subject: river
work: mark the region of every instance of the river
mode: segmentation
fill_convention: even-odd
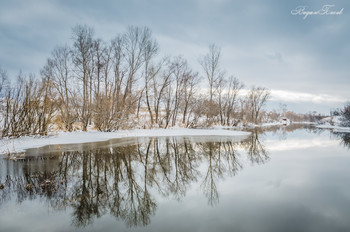
[[[117,139],[104,142],[69,145],[57,145],[28,150],[22,160],[13,161],[5,157],[0,157],[0,183],[4,185],[0,192],[0,231],[182,231],[318,231],[350,231],[350,223],[348,219],[350,213],[350,134],[334,133],[330,131],[303,125],[292,125],[285,127],[275,127],[251,130],[251,136],[243,141],[234,141],[228,137],[211,136],[131,138]]]

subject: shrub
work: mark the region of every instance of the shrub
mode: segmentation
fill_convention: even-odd
[[[342,126],[349,127],[350,127],[350,103],[348,103],[342,110],[341,112],[343,120],[342,118]]]

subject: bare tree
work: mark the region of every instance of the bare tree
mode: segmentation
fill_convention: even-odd
[[[127,75],[128,68],[127,67],[126,55],[124,51],[124,44],[125,42],[122,35],[112,40],[111,46],[112,52],[112,64],[111,62],[113,72],[113,76],[111,82],[110,94],[111,100],[111,106],[108,117],[108,124],[113,124],[112,127],[118,127],[123,119],[124,115],[125,108],[123,102],[123,84]],[[114,119],[117,118],[117,120]]]
[[[1,135],[4,128],[4,123],[6,111],[8,110],[6,107],[6,94],[9,90],[9,86],[8,75],[6,71],[0,67],[0,129]]]
[[[80,115],[83,126],[83,131],[86,131],[91,115],[91,99],[92,81],[93,55],[92,51],[93,45],[93,39],[92,37],[94,33],[93,29],[88,27],[85,25],[78,25],[73,28],[73,39],[74,43],[72,51],[73,58],[73,62],[75,66],[75,70],[77,77],[81,80],[82,84],[82,106]]]
[[[39,90],[39,103],[37,111],[37,115],[38,133],[41,135],[47,135],[48,130],[49,126],[51,123],[55,113],[57,109],[56,93],[54,90],[54,81],[52,77],[50,76],[43,76],[41,79]]]
[[[247,105],[249,110],[250,116],[250,120],[255,123],[258,123],[260,118],[260,114],[263,106],[264,106],[266,102],[269,98],[270,96],[270,92],[268,89],[261,87],[252,87],[252,88],[248,94],[247,99]]]
[[[223,77],[225,76],[220,76],[218,80],[216,85],[218,102],[217,101],[218,107],[218,111],[220,119],[219,118],[221,125],[223,125],[225,120],[224,119],[224,106],[223,99],[224,91],[226,90],[227,80]]]
[[[55,89],[58,95],[58,107],[59,111],[60,119],[63,124],[65,129],[72,132],[73,127],[72,125],[77,118],[76,112],[74,110],[72,103],[73,90],[72,89],[72,79],[73,79],[70,48],[66,45],[64,46],[55,48],[52,53],[52,57],[47,60],[47,63],[44,67],[41,72],[42,76],[46,79],[49,80]]]
[[[207,115],[211,117],[215,114],[211,108],[213,107],[214,103],[215,86],[216,86],[218,81],[224,77],[225,73],[221,68],[220,66],[221,50],[219,47],[212,43],[209,47],[209,53],[208,53],[203,57],[199,60],[200,63],[203,69],[209,85],[209,107]]]
[[[228,85],[227,90],[224,96],[223,111],[224,116],[226,125],[232,125],[231,121],[235,116],[238,107],[239,95],[240,90],[244,87],[243,83],[241,83],[238,79],[231,76],[228,81]],[[240,120],[235,119],[237,120],[233,123],[235,125]]]
[[[122,103],[122,97],[123,85],[125,78],[127,70],[124,66],[125,60],[125,55],[123,51],[123,40],[121,36],[118,36],[111,41],[110,45],[104,48],[104,53],[102,57],[98,59],[100,64],[104,81],[104,88],[98,91],[104,91],[97,95],[99,96],[96,103],[96,110],[94,118],[95,125],[99,130],[106,131],[112,131],[117,129],[121,124],[123,120],[124,108],[126,108]]]
[[[169,72],[165,72],[165,70],[162,74],[154,75],[153,81],[152,83],[154,100],[153,101],[153,106],[155,114],[155,121],[159,126],[163,123],[159,122],[161,107],[161,102],[166,99],[165,98],[167,90],[171,83],[171,73]],[[163,60],[159,65],[160,67],[165,64],[166,61],[167,63],[167,59],[163,59]]]
[[[94,73],[93,84],[94,85],[93,89],[94,103],[92,107],[93,109],[93,114],[92,118],[94,122],[95,127],[101,131],[112,130],[110,122],[110,116],[112,96],[111,91],[110,72],[112,64],[112,53],[113,47],[105,44],[101,39],[98,39],[93,41],[93,52],[95,59],[93,59],[93,64],[95,68],[93,69]]]
[[[154,81],[155,76],[158,74],[161,69],[161,66],[155,67],[157,66],[152,66],[151,62],[155,55],[158,53],[159,47],[157,43],[154,39],[148,38],[147,43],[144,49],[142,55],[144,60],[145,66],[144,64],[145,89],[145,93],[147,108],[150,116],[151,124],[152,126],[154,122],[153,115],[151,107],[150,98],[150,86],[149,86],[152,79]]]
[[[164,119],[165,123],[164,128],[167,128],[170,124],[172,112],[173,103],[172,98],[173,94],[173,90],[171,84],[167,85],[167,86],[165,90],[165,97],[164,102],[165,102],[164,106],[165,114]]]
[[[7,71],[3,69],[0,66],[0,97],[1,97],[6,88],[9,86],[9,83]]]
[[[101,87],[103,79],[104,66],[106,65],[106,61],[108,60],[107,55],[107,48],[103,41],[100,39],[98,39],[93,41],[93,47],[92,49],[96,59],[95,59],[93,64],[96,68],[94,70],[94,75],[95,79],[94,84],[94,97],[97,101],[100,96],[101,88]]]
[[[144,57],[145,51],[147,47],[151,47],[153,46],[152,33],[150,29],[146,27],[142,28],[138,27],[130,26],[126,32],[122,35],[123,42],[122,44],[128,68],[126,86],[124,91],[124,95],[123,100],[125,104],[127,98],[131,96],[134,82],[137,80],[136,75],[137,71],[141,68],[145,61]],[[153,48],[150,49],[151,52]]]
[[[187,74],[188,76],[189,69],[187,61],[182,57],[180,55],[179,57],[175,57],[171,64],[170,63],[170,68],[172,72],[174,83],[173,90],[174,88],[172,115],[172,126],[174,126],[177,120],[177,116],[180,109],[181,104],[183,95],[182,96],[182,92],[184,84],[184,78]]]
[[[183,95],[182,111],[183,116],[182,123],[187,126],[186,127],[190,126],[190,117],[195,107],[196,97],[195,93],[196,91],[196,87],[198,83],[198,73],[191,70],[187,73],[184,76]]]

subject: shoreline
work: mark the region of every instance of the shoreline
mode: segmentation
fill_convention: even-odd
[[[26,136],[18,138],[4,138],[0,139],[0,155],[25,152],[28,149],[43,147],[49,145],[74,144],[98,142],[107,141],[113,139],[139,137],[164,137],[187,136],[223,136],[234,137],[240,140],[244,139],[251,134],[249,132],[218,129],[198,129],[176,128],[169,129],[145,129],[123,130],[112,132],[103,132],[93,131],[81,132],[83,131],[75,132],[59,132],[46,136]]]
[[[78,144],[100,142],[116,139],[125,138],[148,137],[172,137],[195,136],[219,136],[234,137],[237,141],[245,139],[251,133],[241,130],[258,127],[282,126],[282,123],[266,123],[261,125],[251,125],[243,127],[236,127],[216,126],[209,128],[199,129],[179,128],[157,129],[141,129],[121,130],[114,132],[101,132],[93,130],[85,132],[81,131],[67,132],[62,131],[52,132],[45,136],[24,136],[17,138],[0,138],[0,156],[3,155],[17,153],[23,153],[28,149],[39,148],[50,145],[57,145]],[[306,122],[297,122],[291,124],[313,124],[316,128],[325,129],[330,129],[334,132],[341,132],[350,133],[350,127],[344,127],[325,125],[315,125],[314,123]]]
[[[350,127],[333,126],[332,125],[322,124],[324,125],[320,125],[316,126],[317,128],[324,129],[329,129],[333,131],[333,132],[346,133],[350,133]]]

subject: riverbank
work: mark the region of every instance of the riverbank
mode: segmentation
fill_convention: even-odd
[[[342,125],[344,120],[342,117],[343,116],[332,116],[322,119],[322,120],[320,125],[317,125],[317,128],[328,129],[332,130],[333,132],[346,133],[350,133],[350,127],[345,127]]]
[[[246,138],[250,134],[249,132],[215,129],[198,129],[176,128],[170,129],[146,129],[126,130],[122,130],[114,132],[101,132],[95,131],[81,132],[83,131],[75,132],[59,132],[53,133],[47,136],[26,136],[18,138],[6,138],[0,139],[0,154],[7,154],[23,152],[27,149],[42,147],[48,145],[67,144],[71,144],[106,141],[117,138],[140,137],[152,137],[175,136],[232,136],[238,140]]]
[[[333,131],[333,132],[346,133],[350,133],[350,127],[348,127],[334,126],[327,124],[323,124],[325,125],[319,125],[315,127],[323,129],[329,129]]]

